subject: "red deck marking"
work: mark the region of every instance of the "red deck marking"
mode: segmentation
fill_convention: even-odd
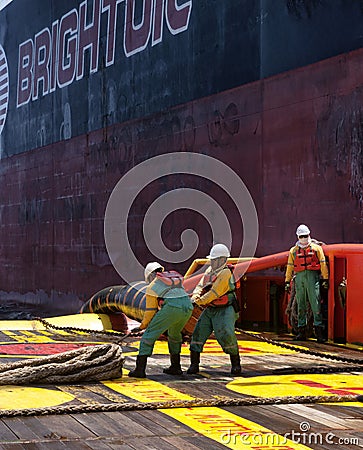
[[[91,343],[34,343],[33,344],[27,343],[5,344],[0,344],[0,354],[11,355],[30,355],[34,356],[41,355],[50,355],[63,352],[77,349],[83,347],[93,345],[95,345]]]
[[[324,389],[332,387],[321,383],[310,380],[292,380],[296,383],[311,387],[319,388]]]
[[[310,387],[322,389],[325,391],[335,395],[354,395],[354,390],[359,391],[363,391],[363,387],[349,387],[347,386],[343,388],[334,388],[331,386],[310,380],[294,380],[295,383],[301,384]]]
[[[252,352],[257,353],[263,353],[262,351],[256,348],[244,347],[243,347],[239,345],[238,347],[240,352],[244,353],[248,353]]]

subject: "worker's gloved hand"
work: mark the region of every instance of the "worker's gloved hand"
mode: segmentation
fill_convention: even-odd
[[[326,290],[328,290],[329,286],[329,281],[327,280],[323,280],[322,283],[322,288]]]
[[[285,282],[285,290],[288,294],[289,292],[290,294],[291,290],[290,282]]]
[[[195,309],[196,307],[200,309],[204,309],[203,308],[199,303],[200,301],[200,297],[198,296],[196,297],[192,297],[192,304]]]
[[[140,327],[136,327],[132,329],[131,332],[133,334],[139,333],[143,331],[143,330],[140,329]]]
[[[213,283],[211,282],[206,284],[205,284],[202,289],[200,296],[201,294],[201,296],[210,291],[213,285]]]

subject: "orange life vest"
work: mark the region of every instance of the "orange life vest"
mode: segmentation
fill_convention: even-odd
[[[309,247],[303,249],[299,247],[296,253],[294,261],[294,269],[295,273],[301,272],[307,270],[311,270],[320,271],[320,262],[316,251],[311,248],[311,246],[307,246]]]
[[[181,274],[176,271],[172,270],[170,271],[157,272],[156,276],[158,280],[162,281],[165,285],[165,290],[159,293],[158,300],[158,304],[159,310],[164,303],[164,298],[167,293],[172,289],[182,287],[182,285],[184,278]]]
[[[156,277],[161,281],[167,286],[174,288],[176,287],[180,287],[182,284],[183,280],[183,276],[179,273],[176,271],[173,270],[169,271],[157,272]]]
[[[229,291],[222,296],[212,301],[209,305],[209,306],[220,307],[226,306],[232,303],[230,298],[231,294],[235,295],[236,286],[234,282],[233,271],[233,266],[227,265],[227,269],[228,267],[232,273],[232,275],[229,282],[230,287]],[[214,275],[210,274],[209,276],[209,280],[205,287],[205,291],[204,293],[209,291],[216,280],[218,275]]]

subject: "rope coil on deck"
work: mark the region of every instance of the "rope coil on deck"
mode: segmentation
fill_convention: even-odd
[[[143,410],[151,410],[181,408],[210,407],[243,406],[248,406],[286,404],[303,404],[326,403],[351,402],[363,402],[363,396],[349,395],[334,395],[330,396],[306,396],[262,398],[232,398],[224,397],[212,400],[195,398],[191,400],[179,400],[164,402],[130,402],[98,403],[51,407],[22,409],[14,410],[0,410],[0,418],[22,416],[74,414],[79,413],[128,411]]]
[[[85,381],[93,381],[106,380],[114,378],[118,378],[122,376],[122,368],[124,359],[122,355],[122,348],[116,344],[105,344],[88,346],[43,358],[0,365],[0,385],[9,385],[48,384],[71,383]]]

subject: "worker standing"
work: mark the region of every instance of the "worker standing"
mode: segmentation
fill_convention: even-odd
[[[178,272],[173,271],[165,272],[163,267],[158,262],[148,263],[145,269],[145,282],[150,283],[146,291],[146,307],[143,319],[139,327],[132,330],[132,332],[146,330],[142,336],[136,363],[136,367],[133,371],[129,372],[129,377],[146,378],[145,371],[148,357],[152,354],[155,342],[167,329],[168,335],[168,347],[170,355],[171,366],[163,370],[163,372],[171,375],[179,375],[183,374],[180,363],[180,356],[182,341],[182,330],[191,316],[193,308],[190,298],[182,286],[183,278]]]
[[[199,318],[192,335],[190,347],[191,353],[191,364],[187,372],[189,374],[195,374],[199,372],[200,354],[203,350],[204,344],[213,331],[218,342],[225,353],[229,354],[232,366],[231,371],[232,375],[237,375],[241,373],[240,359],[238,345],[235,333],[235,323],[238,317],[238,306],[235,291],[234,281],[232,272],[227,266],[227,260],[230,255],[228,248],[223,244],[217,244],[212,247],[209,255],[206,257],[210,259],[210,265],[194,290],[192,297],[192,301],[198,305],[205,308]]]
[[[312,241],[309,228],[302,223],[297,229],[296,233],[298,240],[295,245],[290,249],[285,278],[285,290],[290,293],[290,284],[293,274],[295,274],[296,297],[298,309],[298,333],[293,340],[302,341],[306,340],[307,308],[307,302],[309,300],[313,314],[315,334],[318,342],[322,343],[326,341],[324,333],[321,310],[320,287],[320,275],[323,279],[322,288],[327,290],[329,286],[328,275],[328,269],[324,253],[321,246]]]

